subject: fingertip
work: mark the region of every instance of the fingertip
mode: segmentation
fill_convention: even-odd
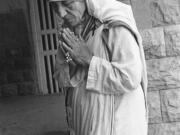
[[[67,30],[68,31],[70,32],[70,29],[68,27]]]
[[[65,46],[66,46],[68,45],[64,42],[61,43]]]
[[[65,33],[62,33],[62,35],[65,39]]]
[[[65,31],[66,33],[68,30],[68,28],[66,28]]]
[[[59,42],[58,40],[60,47],[62,43],[62,42],[60,39]]]

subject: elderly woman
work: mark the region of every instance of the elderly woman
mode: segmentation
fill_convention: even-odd
[[[66,101],[68,121],[71,135],[147,135],[147,120],[146,97],[147,82],[145,61],[141,38],[138,32],[130,5],[126,0],[122,1],[112,0],[50,0],[53,8],[59,17],[63,17],[63,26],[64,28],[60,33],[61,40],[58,51],[55,73],[55,77],[58,79],[60,87],[66,87]]]

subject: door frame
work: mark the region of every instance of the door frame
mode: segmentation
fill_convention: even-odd
[[[36,0],[31,0],[29,1],[30,7],[30,11],[32,32],[33,41],[35,58],[36,72],[37,77],[37,81],[39,93],[45,95],[43,94],[48,94],[47,82],[46,77],[45,69],[44,64],[45,66],[44,60],[41,54],[43,53],[42,42],[39,32],[40,32],[40,24],[38,11],[37,2]]]

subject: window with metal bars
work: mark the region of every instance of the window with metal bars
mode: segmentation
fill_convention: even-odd
[[[56,27],[56,21],[55,15],[50,5],[47,1],[48,0],[36,0],[37,7],[35,8],[39,11],[37,11],[39,20],[39,30],[38,32],[41,42],[42,43],[37,45],[41,45],[42,50],[38,51],[40,52],[40,58],[41,56],[44,64],[42,65],[45,70],[44,69],[45,78],[42,80],[45,80],[44,85],[46,85],[47,89],[49,94],[62,92],[61,91],[58,87],[58,84],[53,77],[54,67],[55,63],[55,59],[57,50],[58,39]]]

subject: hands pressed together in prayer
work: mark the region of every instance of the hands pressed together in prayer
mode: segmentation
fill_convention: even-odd
[[[78,65],[80,65],[84,67],[89,67],[90,62],[93,56],[93,54],[89,49],[83,40],[83,39],[78,38],[74,33],[75,32],[70,31],[70,29],[66,28],[67,29],[63,29],[61,35],[63,39],[63,42],[61,42],[61,49],[65,51],[62,51],[66,57],[68,63],[74,63]]]

